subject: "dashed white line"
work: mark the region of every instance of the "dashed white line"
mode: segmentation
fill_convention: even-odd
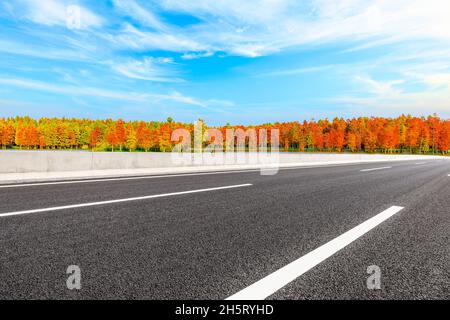
[[[54,207],[45,208],[12,212],[4,213],[0,213],[0,217],[14,216],[35,213],[63,210],[76,208],[96,206],[117,203],[150,199],[164,197],[196,193],[212,191],[230,189],[244,187],[252,186],[252,184],[241,184],[239,185],[234,185],[202,189],[193,190],[178,192],[160,194],[145,196],[112,200],[96,202]]]
[[[376,168],[364,169],[360,170],[360,172],[365,172],[378,170],[389,169],[393,167],[390,166],[388,167],[380,167]]]
[[[334,239],[285,266],[226,299],[227,300],[261,300],[268,297],[320,263],[328,258],[383,222],[403,209],[403,207],[393,206],[388,209],[380,213]]]

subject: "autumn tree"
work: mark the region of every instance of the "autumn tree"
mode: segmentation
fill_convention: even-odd
[[[114,152],[114,147],[115,147],[119,144],[119,140],[114,126],[110,125],[112,126],[108,127],[106,135],[106,139],[107,143],[111,146],[112,152]]]
[[[332,146],[339,152],[341,152],[344,146],[345,142],[345,133],[346,125],[345,120],[336,118],[333,121],[330,132],[330,138]]]
[[[97,146],[101,137],[101,131],[100,127],[96,126],[94,130],[91,131],[89,138],[89,147],[92,149],[90,150],[94,150]]]
[[[137,137],[136,132],[132,123],[130,123],[127,125],[126,132],[126,146],[129,151],[133,151],[134,150],[137,148]]]
[[[15,145],[19,146],[19,149],[22,149],[22,146],[25,144],[26,140],[26,134],[24,124],[23,126],[22,122],[19,122],[16,128],[15,133]]]
[[[14,142],[15,137],[15,133],[14,122],[11,120],[8,121],[4,119],[0,119],[0,143],[1,147],[6,149],[7,147],[12,145]]]
[[[119,146],[120,151],[122,151],[122,146],[126,144],[127,140],[125,127],[124,122],[122,119],[118,119],[115,126],[115,136],[116,142]]]
[[[145,122],[140,122],[136,131],[136,135],[137,145],[141,148],[145,150],[147,152],[152,145],[152,139],[150,129],[146,126]]]
[[[172,150],[171,149],[172,144],[171,137],[171,129],[169,124],[163,124],[159,129],[159,135],[158,133],[159,139],[159,147],[160,151],[164,152]]]
[[[447,153],[450,149],[450,123],[448,122],[446,123],[442,123],[439,135],[438,142],[438,147],[439,151],[443,154]]]

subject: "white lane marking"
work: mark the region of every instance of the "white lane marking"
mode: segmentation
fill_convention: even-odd
[[[253,170],[233,171],[204,172],[200,173],[170,174],[168,175],[153,175],[143,176],[127,177],[115,178],[93,179],[65,181],[34,183],[15,184],[7,185],[0,185],[0,188],[11,188],[22,187],[43,186],[50,185],[71,184],[88,183],[103,182],[116,181],[131,180],[152,179],[163,178],[178,177],[189,176],[208,175],[219,174],[234,173],[260,171],[258,168]]]
[[[71,205],[38,209],[20,211],[4,213],[0,213],[0,217],[12,216],[44,212],[62,210],[76,208],[96,206],[104,205],[108,204],[125,202],[143,200],[164,197],[180,195],[196,193],[212,191],[245,187],[252,186],[252,184],[241,184],[239,185],[235,185],[202,189],[161,194],[129,198],[120,199],[104,201]]]
[[[380,167],[376,168],[364,169],[360,170],[360,172],[365,172],[378,170],[389,169],[393,167],[390,166],[388,167]]]
[[[386,220],[403,209],[403,207],[393,206],[388,209],[380,213],[332,240],[278,270],[226,299],[227,300],[260,300],[265,299],[303,274],[331,256]]]
[[[418,162],[420,163],[415,163],[415,165],[422,165],[428,163],[426,162]]]
[[[50,185],[71,184],[86,183],[105,182],[114,181],[137,180],[146,179],[169,178],[173,177],[194,176],[208,175],[229,174],[237,173],[256,172],[260,172],[262,169],[246,169],[244,170],[237,170],[217,171],[209,172],[189,173],[158,175],[137,176],[129,177],[108,178],[88,179],[73,180],[63,181],[49,182],[35,183],[28,183],[12,184],[0,185],[0,188],[11,188],[24,187],[43,186]],[[350,163],[348,164],[322,165],[308,166],[289,167],[285,167],[279,168],[280,171],[289,170],[296,170],[313,168],[340,167],[351,166],[364,165],[368,163]]]
[[[169,178],[173,177],[194,176],[208,175],[229,174],[237,173],[256,172],[260,172],[262,169],[246,169],[244,170],[237,170],[215,171],[209,172],[187,173],[174,174],[160,175],[152,175],[136,176],[128,177],[106,178],[90,179],[68,180],[64,181],[48,182],[9,184],[0,184],[0,188],[9,188],[26,187],[41,186],[52,185],[69,184],[88,183],[103,182],[116,181],[137,180],[146,179]],[[367,163],[357,163],[335,164],[317,165],[311,166],[281,167],[280,166],[279,171],[290,170],[295,170],[317,168],[340,167],[366,165]],[[411,161],[409,160],[401,160],[404,161]],[[266,169],[270,171],[270,168]]]

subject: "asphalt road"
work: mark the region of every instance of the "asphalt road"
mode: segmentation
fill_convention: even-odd
[[[450,160],[428,160],[334,166],[315,168],[289,168],[271,176],[261,176],[258,171],[111,180],[104,181],[0,187],[0,299],[225,299],[260,281],[270,293],[267,299],[450,299]],[[263,279],[272,274],[284,276],[284,267],[294,261],[304,264],[303,257],[337,238],[393,206],[403,208],[344,246],[319,261],[303,273],[294,268],[294,280],[273,291]],[[68,265],[78,265],[81,271],[81,290],[69,290],[66,285]],[[380,289],[367,289],[367,266],[376,265],[381,269]]]

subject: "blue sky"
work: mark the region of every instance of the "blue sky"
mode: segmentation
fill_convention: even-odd
[[[396,116],[402,113],[417,115],[437,114],[446,118],[450,117],[450,2],[446,0],[372,0],[310,0],[194,1],[170,0],[148,1],[128,0],[93,1],[71,0],[0,0],[0,116],[16,115],[101,118],[122,118],[128,120],[163,120],[170,116],[179,121],[193,121],[203,117],[209,124],[240,123],[244,124],[354,116]]]

